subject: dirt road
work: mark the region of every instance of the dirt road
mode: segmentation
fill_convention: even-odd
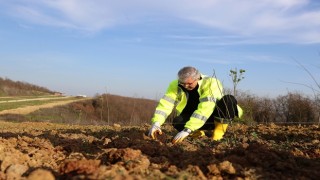
[[[78,99],[67,100],[62,101],[60,100],[57,102],[52,102],[40,105],[36,105],[23,107],[12,109],[0,111],[0,115],[7,114],[18,114],[25,115],[43,108],[51,108],[56,106],[65,105],[73,102],[85,100],[89,99],[87,98],[80,98]],[[54,99],[71,98],[69,97],[63,97],[59,98],[55,97],[56,98],[46,98],[28,99],[18,100],[14,100],[10,101],[13,103],[15,102],[28,101],[32,101],[37,100],[42,101]],[[0,101],[1,104],[3,101]],[[9,101],[4,101],[6,102],[8,102]]]
[[[34,101],[42,101],[46,100],[59,99],[66,99],[71,97],[67,96],[59,97],[54,96],[53,97],[49,97],[37,98],[25,99],[9,100],[4,100],[0,101],[0,104],[5,103],[10,103],[19,102]],[[5,98],[12,98],[10,97],[1,97],[2,99]]]

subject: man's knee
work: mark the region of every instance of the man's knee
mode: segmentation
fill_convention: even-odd
[[[228,104],[237,105],[237,101],[233,95],[224,95],[220,100],[219,102],[225,102],[225,104]]]
[[[230,95],[226,95],[222,97],[217,103],[215,111],[217,111],[218,116],[221,118],[233,119],[236,116],[238,116],[237,103],[237,101],[234,96]]]

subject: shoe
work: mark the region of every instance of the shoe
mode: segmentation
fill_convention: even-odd
[[[220,122],[214,122],[215,126],[215,129],[213,130],[212,139],[213,140],[217,141],[222,139],[224,134],[225,134],[226,130],[227,130],[228,124],[218,123]]]
[[[191,133],[190,134],[189,136],[193,138],[200,138],[205,136],[205,132],[202,130],[197,130]]]

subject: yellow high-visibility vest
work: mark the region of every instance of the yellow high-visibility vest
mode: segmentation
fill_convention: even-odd
[[[206,75],[201,75],[202,78],[198,81],[199,89],[198,87],[199,98],[199,102],[198,107],[193,113],[190,118],[190,120],[186,122],[185,128],[188,128],[193,131],[202,127],[207,120],[213,112],[215,105],[217,100],[221,99],[223,95],[223,88],[221,82],[217,79],[212,77],[204,76]],[[173,80],[169,85],[166,92],[163,97],[159,100],[159,104],[157,106],[153,117],[151,123],[158,122],[162,125],[173,110],[175,107],[178,115],[179,115],[185,107],[187,103],[187,97],[186,93],[182,89],[182,88],[178,86],[178,80]]]

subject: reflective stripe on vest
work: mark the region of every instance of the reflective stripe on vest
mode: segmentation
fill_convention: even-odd
[[[206,98],[202,98],[201,97],[200,102],[216,102],[216,99],[212,97],[204,97]]]
[[[158,114],[165,117],[166,119],[167,115],[164,111],[158,110],[157,111],[156,109],[155,114]]]
[[[208,118],[204,116],[194,113],[193,113],[191,117],[199,119],[205,122],[206,122]]]
[[[175,103],[175,100],[168,96],[164,95],[162,99],[163,99],[173,104]]]

